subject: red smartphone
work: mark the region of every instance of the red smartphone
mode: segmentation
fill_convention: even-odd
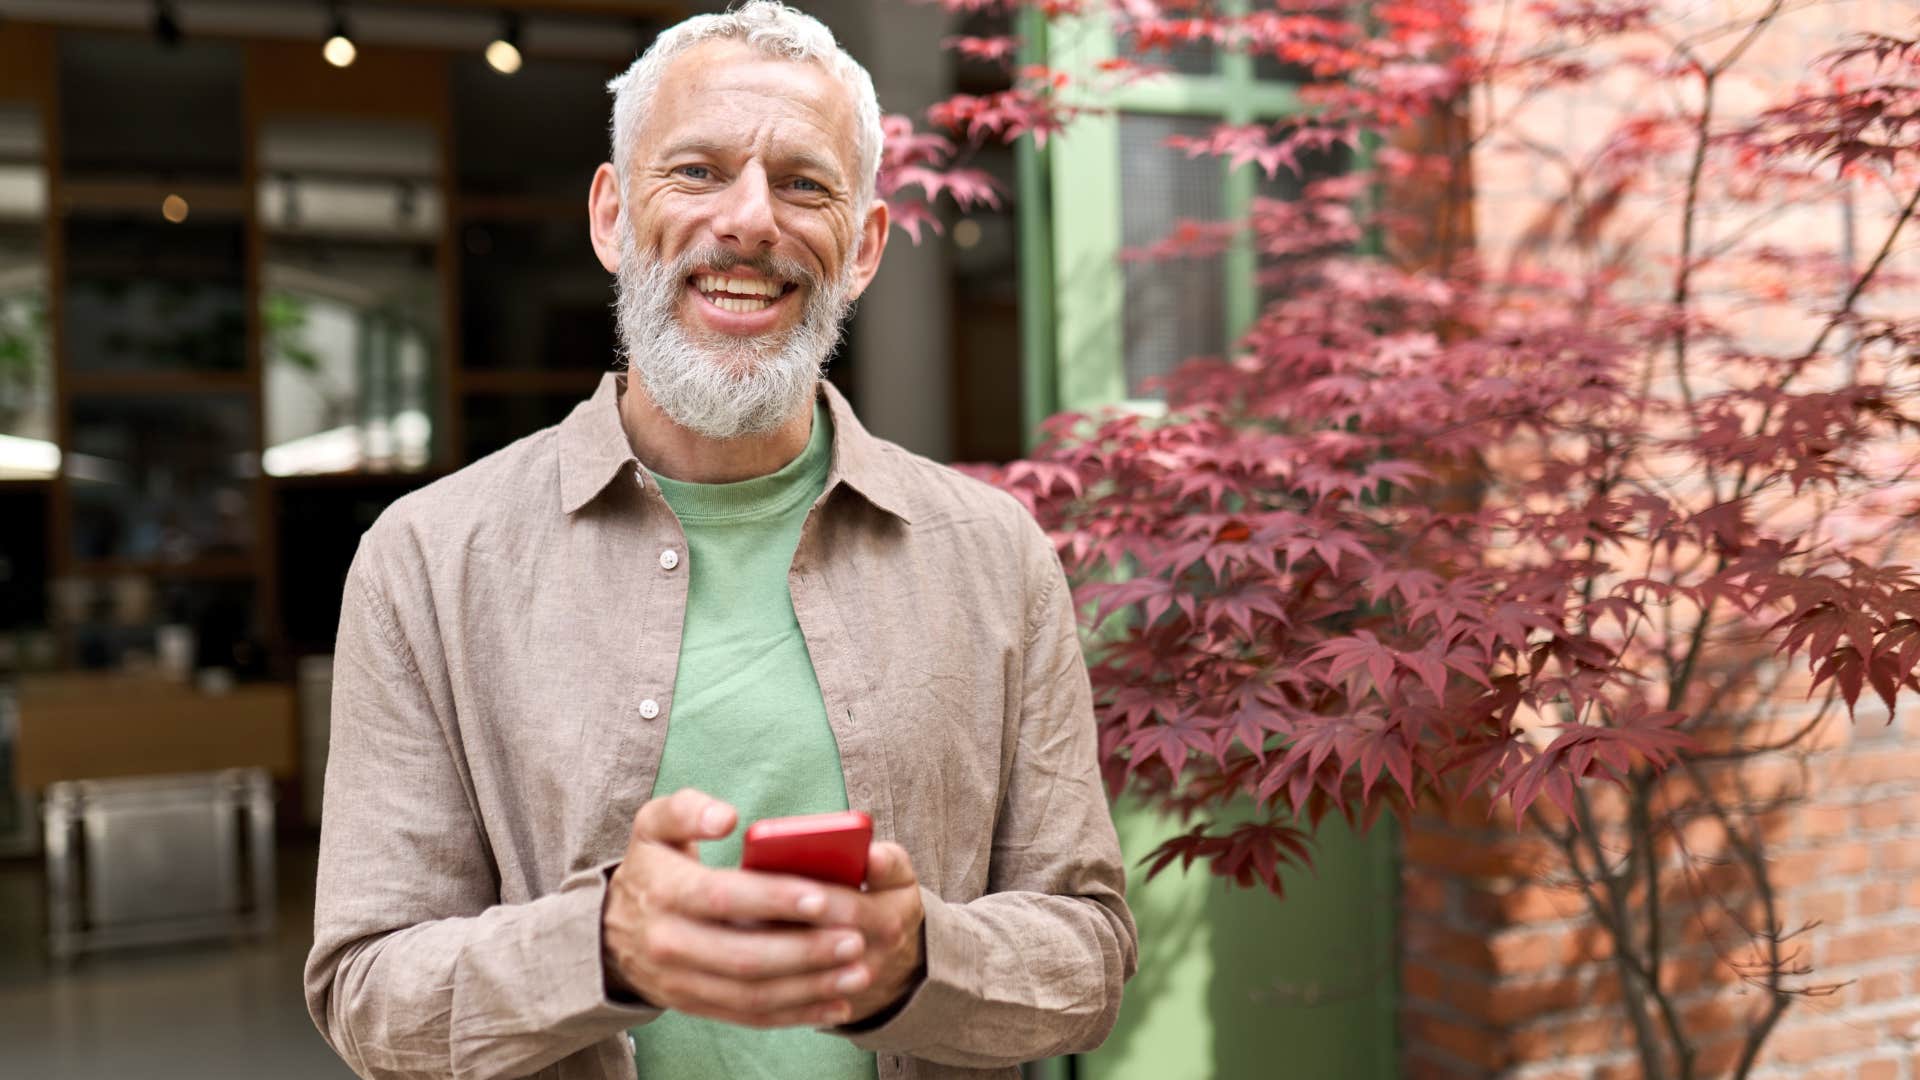
[[[863,811],[847,811],[766,819],[755,822],[746,830],[741,865],[743,869],[795,875],[857,889],[864,883],[872,831],[871,819]]]

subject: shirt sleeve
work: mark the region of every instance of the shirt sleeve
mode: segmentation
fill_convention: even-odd
[[[968,902],[950,902],[923,886],[926,975],[896,1013],[875,1029],[847,1033],[856,1046],[970,1068],[991,1068],[1096,1048],[1117,1019],[1123,984],[1137,969],[1137,931],[1124,899],[1124,866],[1098,767],[1093,703],[1070,591],[1051,547],[1034,527],[1030,535],[1043,551],[1032,560],[1038,584],[1028,623],[1015,757],[995,826],[988,894]]]
[[[610,1058],[629,1051],[619,1031],[658,1016],[655,1010],[616,1002],[608,997],[601,953],[601,914],[607,887],[606,866],[585,869],[567,878],[554,892],[526,903],[500,905],[498,882],[459,744],[444,681],[433,681],[442,666],[409,649],[370,567],[369,543],[364,540],[346,585],[337,646],[315,907],[315,943],[305,965],[305,989],[310,1012],[324,1038],[358,1075],[370,1079],[523,1076],[595,1044]]]

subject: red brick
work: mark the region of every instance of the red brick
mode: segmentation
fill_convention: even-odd
[[[1863,804],[1857,810],[1858,827],[1867,830],[1887,830],[1920,824],[1920,794],[1908,794],[1901,796],[1890,796]]]
[[[1855,842],[1829,848],[1823,868],[1824,873],[1833,877],[1853,876],[1863,873],[1873,864],[1875,845]]]
[[[1406,955],[1410,958],[1442,962],[1470,970],[1491,972],[1495,969],[1485,936],[1467,933],[1428,921],[1409,921],[1404,926]]]
[[[1903,973],[1888,972],[1864,976],[1860,979],[1857,988],[1859,1001],[1863,1004],[1873,1004],[1906,996],[1907,990],[1907,978]]]
[[[1883,1029],[1901,1042],[1912,1042],[1920,1039],[1920,1009],[1915,1009],[1906,1012],[1882,1018]]]
[[[1765,1063],[1803,1065],[1858,1048],[1866,1035],[1858,1027],[1840,1022],[1822,1021],[1776,1030],[1767,1042],[1761,1058]]]
[[[1834,878],[1856,876],[1865,872],[1874,865],[1876,849],[1884,841],[1869,843],[1856,840],[1842,843],[1831,842],[1811,848],[1782,850],[1774,847],[1769,853],[1774,879],[1778,887],[1788,889],[1800,886],[1826,883]]]
[[[1594,1054],[1619,1045],[1631,1037],[1624,1025],[1624,1019],[1609,1015],[1571,1020],[1557,1020],[1516,1029],[1508,1037],[1508,1045],[1515,1060],[1531,1062]]]
[[[1848,917],[1852,899],[1851,893],[1844,890],[1826,890],[1817,892],[1803,893],[1792,897],[1787,903],[1791,918],[1801,921],[1816,921],[1829,926],[1841,923]]]
[[[1686,1030],[1704,1035],[1731,1030],[1740,1027],[1745,1010],[1724,997],[1715,997],[1690,1003],[1681,1009],[1681,1018]]]
[[[1619,1000],[1619,985],[1609,965],[1598,965],[1584,970],[1546,979],[1525,980],[1501,979],[1488,990],[1486,997],[1486,1012],[1480,1015],[1489,1023],[1505,1027],[1531,1019],[1584,1006],[1609,1005]]]
[[[1723,1076],[1731,1072],[1744,1050],[1744,1033],[1737,1035],[1715,1039],[1710,1037],[1701,1040],[1698,1044],[1698,1050],[1695,1062],[1696,1074],[1703,1076]]]
[[[1530,877],[1552,862],[1544,841],[1536,837],[1507,837],[1500,841],[1474,840],[1430,830],[1417,830],[1409,833],[1403,844],[1404,859],[1411,865],[1433,868],[1453,876],[1477,878]]]
[[[1911,839],[1889,840],[1882,841],[1875,845],[1877,852],[1877,864],[1881,869],[1899,872],[1920,871],[1920,837]]]
[[[1664,965],[1660,981],[1665,991],[1671,994],[1684,993],[1730,975],[1723,971],[1721,962],[1716,955],[1677,956]]]
[[[1920,780],[1920,749],[1886,750],[1854,755],[1849,758],[1844,769],[1844,775],[1850,783],[1861,785],[1877,783]]]
[[[1901,887],[1899,883],[1891,881],[1873,881],[1859,887],[1857,894],[1859,913],[1863,918],[1883,914],[1896,910],[1902,906]]]
[[[1447,971],[1417,962],[1408,962],[1402,966],[1402,993],[1407,1000],[1440,1002],[1473,1018],[1491,1020],[1492,1007],[1489,1000],[1492,989],[1487,979],[1461,973]]]
[[[1824,966],[1844,966],[1879,959],[1910,955],[1920,950],[1920,932],[1912,927],[1881,927],[1868,930],[1836,932],[1820,949],[1820,964]]]
[[[1496,936],[1488,943],[1495,971],[1510,974],[1528,974],[1557,969],[1595,959],[1603,959],[1612,955],[1612,939],[1596,929],[1588,928],[1577,931],[1557,930],[1507,932]]]
[[[1402,875],[1400,895],[1403,910],[1437,914],[1445,913],[1447,907],[1447,894],[1451,884],[1438,876],[1421,873],[1407,873]]]
[[[1881,1058],[1860,1063],[1857,1074],[1858,1080],[1900,1080],[1901,1063],[1896,1058]]]
[[[1510,924],[1553,921],[1586,916],[1588,907],[1579,889],[1572,886],[1556,887],[1540,885],[1523,885],[1514,888],[1478,894],[1472,898],[1476,914],[1482,905],[1490,905],[1502,922]]]
[[[1411,1040],[1431,1046],[1456,1059],[1488,1069],[1497,1069],[1504,1066],[1508,1059],[1500,1040],[1491,1036],[1489,1032],[1456,1024],[1433,1016],[1417,1014],[1403,1017],[1403,1027]]]
[[[1826,839],[1846,834],[1855,827],[1856,813],[1853,807],[1841,805],[1815,805],[1794,806],[1789,812],[1796,822],[1795,834],[1801,839]]]

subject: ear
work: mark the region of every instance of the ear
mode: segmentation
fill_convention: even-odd
[[[890,232],[890,214],[884,199],[875,198],[862,225],[861,245],[855,264],[854,286],[852,296],[856,298],[863,294],[878,270]]]
[[[622,247],[620,235],[621,185],[612,164],[602,163],[596,170],[591,183],[588,203],[591,246],[602,265],[610,274],[619,271]]]

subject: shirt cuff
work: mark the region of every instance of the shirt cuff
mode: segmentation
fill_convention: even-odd
[[[643,1025],[657,1018],[666,1011],[647,1003],[643,998],[614,993],[607,969],[604,942],[604,912],[612,874],[622,860],[615,859],[589,869],[591,887],[576,889],[581,907],[578,917],[565,920],[570,927],[582,927],[591,932],[581,935],[581,940],[567,942],[565,946],[576,956],[582,969],[591,971],[591,979],[580,979],[583,998],[590,992],[595,999],[588,1008],[591,1014],[621,1021],[628,1027]],[[590,958],[583,954],[590,949]]]
[[[876,1027],[841,1027],[833,1030],[864,1051],[911,1054],[937,1043],[951,1034],[954,1018],[978,998],[978,952],[968,929],[955,908],[922,885],[925,976],[890,1017]]]

